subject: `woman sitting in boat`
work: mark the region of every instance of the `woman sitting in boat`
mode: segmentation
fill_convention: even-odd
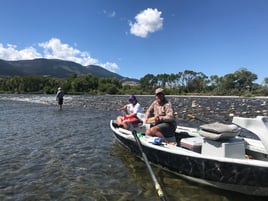
[[[156,99],[149,107],[146,112],[145,117],[145,123],[149,123],[153,126],[146,130],[145,134],[147,135],[159,137],[163,138],[163,141],[167,143],[174,144],[175,144],[175,137],[174,137],[177,124],[174,115],[172,105],[166,98],[164,92],[165,91],[161,88],[157,88],[155,92],[155,99]]]
[[[127,114],[123,116],[118,116],[117,118],[117,122],[119,126],[124,126],[122,127],[129,130],[130,124],[135,125],[137,125],[140,121],[141,120],[137,117],[137,113],[141,113],[142,112],[142,108],[135,95],[130,95],[128,101],[129,99],[129,104],[127,104],[120,108],[120,110],[122,110]]]

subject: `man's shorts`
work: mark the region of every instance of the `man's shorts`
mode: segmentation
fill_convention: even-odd
[[[163,137],[170,137],[174,136],[176,128],[176,127],[177,126],[172,123],[163,122],[156,125],[160,128],[161,133],[165,136]]]
[[[58,100],[58,104],[61,105],[63,104],[63,98],[59,98]]]

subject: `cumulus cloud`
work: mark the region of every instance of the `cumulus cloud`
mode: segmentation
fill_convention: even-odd
[[[163,19],[161,16],[162,12],[158,11],[157,9],[147,8],[147,9],[141,12],[135,16],[135,23],[130,22],[129,24],[130,26],[130,33],[134,35],[139,37],[146,38],[149,33],[151,33],[155,32],[159,30],[163,27]]]
[[[4,47],[3,44],[0,43],[0,58],[6,60],[25,60],[35,58],[40,58],[41,56],[41,54],[36,51],[33,47],[28,47],[24,49],[20,50],[17,50],[17,46],[16,45],[8,44],[7,47]]]
[[[114,72],[118,69],[118,65],[115,63],[107,62],[103,64],[99,64],[99,65],[112,72]]]
[[[29,47],[19,50],[16,45],[9,44],[5,47],[0,42],[0,59],[9,60],[20,60],[41,58],[54,59],[59,59],[71,61],[78,63],[84,66],[91,65],[98,65],[110,71],[115,72],[119,68],[117,64],[112,62],[100,63],[96,58],[91,57],[89,53],[85,51],[81,51],[67,44],[62,43],[60,39],[56,38],[53,38],[48,41],[44,42],[38,44],[38,47],[42,49],[43,53],[39,53],[34,47]]]
[[[63,44],[60,40],[56,38],[53,38],[48,41],[43,43],[39,43],[39,46],[44,49],[44,53],[43,56],[44,58],[53,59],[60,59],[72,61],[79,63],[85,66],[98,63],[98,60],[91,57],[88,52],[82,52],[79,50],[72,47],[67,44]]]

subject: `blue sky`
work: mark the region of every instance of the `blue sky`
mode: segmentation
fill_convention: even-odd
[[[192,70],[196,72],[201,72],[209,76],[214,75],[222,76],[229,73],[233,73],[243,67],[258,75],[257,83],[262,83],[263,79],[268,76],[268,0],[262,0],[64,0],[0,0],[0,59],[9,60],[16,60],[40,58],[54,58],[74,61],[83,65],[97,64],[120,75],[139,79],[149,73],[156,75],[164,73],[177,73],[186,70]]]

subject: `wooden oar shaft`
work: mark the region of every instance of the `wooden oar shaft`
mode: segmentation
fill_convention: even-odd
[[[162,201],[166,201],[165,197],[160,185],[157,180],[155,175],[153,171],[146,155],[143,150],[139,137],[138,138],[137,133],[135,130],[131,133],[133,134],[135,139],[137,143],[142,156],[149,172],[152,180],[154,183],[155,188],[159,197]]]
[[[145,162],[148,170],[152,179],[154,183],[154,185],[158,195],[161,199],[162,200],[166,200],[161,198],[164,198],[164,195],[160,185],[157,180],[155,175],[151,167],[147,158],[147,157],[143,151],[142,154],[142,155]]]

